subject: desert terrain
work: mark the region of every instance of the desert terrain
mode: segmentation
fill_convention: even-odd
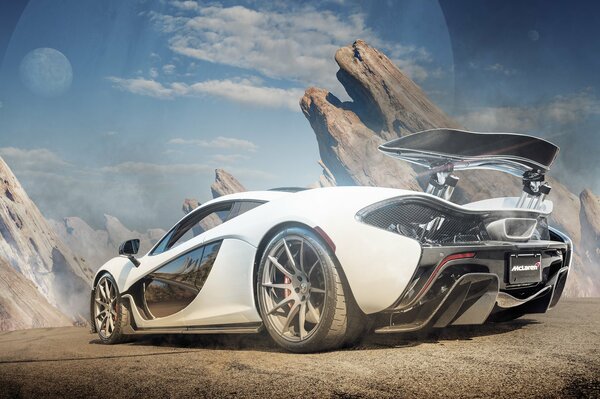
[[[600,397],[600,299],[566,299],[548,314],[527,316],[512,322],[469,327],[455,327],[420,334],[402,335],[369,335],[356,347],[338,351],[305,355],[286,353],[274,345],[265,334],[230,336],[166,336],[140,337],[128,343],[115,346],[104,346],[84,327],[45,328],[0,333],[0,397],[161,397],[240,397],[244,398],[273,397],[307,398],[318,397],[342,398],[465,397],[562,397]]]

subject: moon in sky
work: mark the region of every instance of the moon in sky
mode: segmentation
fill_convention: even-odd
[[[528,36],[530,40],[535,42],[535,41],[539,40],[539,38],[540,36],[538,31],[536,30],[531,30],[528,32]]]
[[[70,88],[73,76],[71,64],[65,55],[56,49],[50,48],[38,48],[31,51],[25,56],[21,62],[19,70],[21,80],[26,87],[32,92],[43,97],[56,97],[64,93]]]

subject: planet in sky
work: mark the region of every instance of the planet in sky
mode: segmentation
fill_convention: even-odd
[[[56,97],[61,95],[67,91],[71,85],[73,76],[72,67],[68,59],[64,54],[57,50],[52,48],[38,48],[29,52],[21,61],[19,71],[21,80],[26,87],[33,93],[43,97]]]
[[[528,36],[530,40],[535,42],[535,41],[539,40],[540,36],[538,31],[536,30],[531,30],[528,32]]]

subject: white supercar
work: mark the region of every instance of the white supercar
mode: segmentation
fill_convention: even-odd
[[[91,325],[103,343],[116,343],[133,334],[206,333],[255,333],[265,328],[276,343],[290,351],[303,352],[327,350],[350,344],[371,328],[377,333],[405,332],[426,328],[510,320],[529,313],[542,313],[557,304],[565,284],[573,248],[570,239],[547,224],[553,204],[545,198],[551,187],[543,180],[559,149],[549,142],[530,136],[511,134],[487,134],[437,128],[394,140],[379,147],[384,153],[429,168],[432,173],[426,192],[374,187],[338,187],[303,190],[254,191],[229,195],[209,201],[182,218],[146,255],[136,258],[139,242],[135,238],[122,244],[118,255],[98,270],[91,294]],[[523,178],[522,196],[489,199],[460,206],[449,201],[458,180],[452,171],[478,168],[500,170]]]

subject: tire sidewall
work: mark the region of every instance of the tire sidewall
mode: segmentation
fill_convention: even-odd
[[[334,256],[329,248],[317,234],[307,228],[297,227],[289,227],[279,232],[271,239],[263,252],[257,273],[257,279],[256,288],[258,303],[259,313],[266,329],[275,342],[288,350],[301,352],[315,350],[311,348],[318,348],[325,339],[328,333],[334,317],[337,298],[336,286],[334,272],[335,265]],[[323,265],[323,272],[325,280],[325,302],[323,308],[323,313],[319,324],[316,331],[308,338],[303,341],[291,341],[281,336],[266,314],[266,310],[263,307],[263,299],[264,291],[262,288],[262,276],[264,272],[269,253],[277,244],[282,239],[291,236],[299,236],[307,240],[313,246]]]

